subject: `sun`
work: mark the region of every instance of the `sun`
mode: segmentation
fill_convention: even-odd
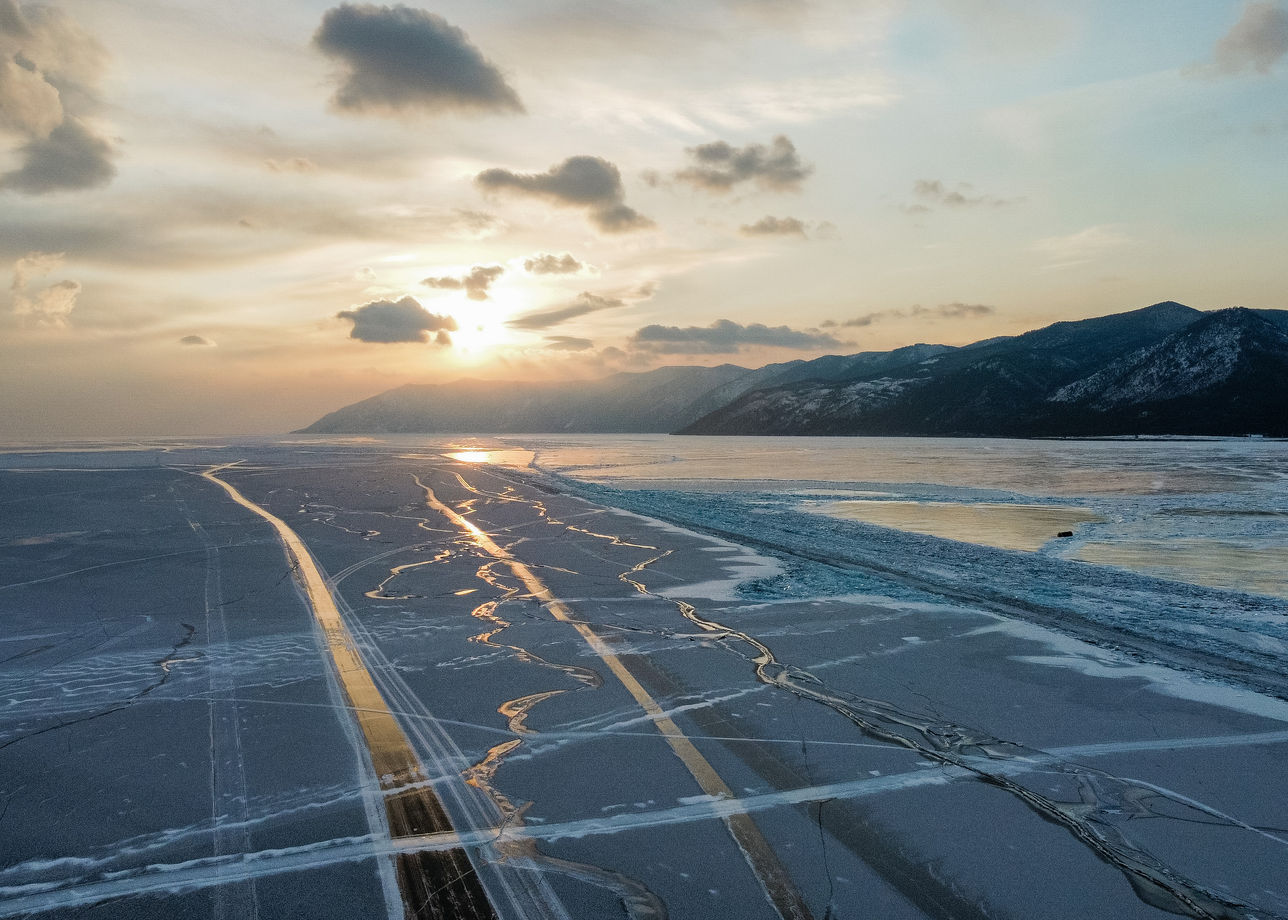
[[[456,350],[463,356],[480,356],[510,342],[512,336],[502,320],[472,315],[463,310],[464,315],[456,316],[458,329],[450,334]]]
[[[508,320],[522,311],[525,307],[497,291],[488,301],[478,302],[470,301],[467,305],[455,306],[447,311],[456,321],[458,328],[451,335],[453,345],[461,357],[468,360],[488,357],[497,348],[517,343],[519,339],[507,324]]]

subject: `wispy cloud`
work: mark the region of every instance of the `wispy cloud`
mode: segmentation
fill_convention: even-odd
[[[953,302],[931,307],[922,306],[918,304],[906,309],[891,309],[871,312],[841,321],[828,320],[821,324],[824,328],[846,327],[851,328],[863,328],[885,320],[905,318],[941,318],[964,319],[984,317],[996,313],[996,308],[990,305]]]
[[[1047,268],[1066,268],[1090,262],[1134,243],[1134,239],[1115,225],[1095,225],[1068,235],[1043,238],[1033,243],[1029,249],[1045,257]]]
[[[506,325],[516,329],[529,330],[543,330],[573,319],[593,313],[625,306],[627,302],[622,299],[598,295],[588,292],[582,292],[573,302],[557,308],[536,311],[521,315],[508,321]]]
[[[585,338],[569,336],[556,335],[544,337],[547,344],[545,348],[549,350],[575,352],[587,351],[593,348],[594,344],[592,340]]]
[[[911,214],[927,213],[937,208],[956,209],[964,209],[982,207],[1003,207],[1020,202],[1023,199],[1009,199],[990,194],[980,193],[969,182],[959,182],[951,186],[941,180],[933,179],[918,179],[913,186],[914,202],[902,206],[902,210]]]
[[[837,347],[845,344],[827,332],[794,330],[787,326],[771,327],[757,323],[745,326],[727,319],[720,319],[705,327],[649,325],[638,329],[630,338],[630,345],[637,349],[663,354],[716,354],[735,353],[748,346],[778,347],[801,350]]]

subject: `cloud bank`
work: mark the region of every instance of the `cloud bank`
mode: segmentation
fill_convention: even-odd
[[[472,44],[464,32],[436,14],[402,5],[345,4],[328,10],[313,38],[314,47],[342,64],[346,71],[330,103],[339,111],[364,114],[401,114],[455,110],[512,113],[525,111],[517,94],[507,83],[499,69]]]
[[[592,224],[605,233],[621,233],[653,227],[653,222],[625,204],[625,193],[619,170],[613,163],[598,157],[582,155],[570,157],[543,173],[518,173],[499,168],[489,169],[477,174],[475,184],[485,192],[509,192],[549,201],[558,206],[585,209]]]
[[[354,324],[349,337],[363,342],[378,343],[429,342],[433,332],[435,345],[451,345],[450,331],[457,331],[458,325],[453,317],[431,313],[412,297],[406,296],[398,301],[374,301],[353,310],[342,311],[337,314],[338,318],[349,320]]]

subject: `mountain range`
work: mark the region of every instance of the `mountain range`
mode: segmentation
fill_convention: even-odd
[[[665,367],[643,373],[619,373],[597,380],[564,382],[462,381],[400,387],[335,411],[301,430],[305,433],[412,433],[417,432],[574,433],[665,432],[742,435],[1104,436],[1143,434],[1288,436],[1288,311],[1236,309],[1203,312],[1172,301],[1124,313],[1053,325],[1016,336],[991,339],[960,347],[920,344],[892,350],[787,362],[751,369],[734,365]]]

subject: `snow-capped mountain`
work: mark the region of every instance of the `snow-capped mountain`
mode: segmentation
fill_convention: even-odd
[[[816,381],[753,391],[684,429],[687,434],[845,434],[1033,436],[1154,434],[1228,435],[1254,433],[1288,437],[1288,312],[1235,309],[1204,313],[1170,301],[1127,313],[1052,326],[1009,339],[963,348],[889,372],[845,381]]]
[[[1288,311],[1233,309],[1205,313],[1171,301],[1138,310],[1075,322],[1062,322],[1017,336],[992,339],[959,348],[921,344],[890,351],[828,356],[749,369],[735,365],[666,367],[643,373],[621,373],[597,380],[529,382],[463,380],[447,384],[403,386],[335,411],[302,430],[311,433],[477,432],[671,432],[698,434],[809,434],[1041,436],[1147,434],[1261,434],[1288,437]]]

